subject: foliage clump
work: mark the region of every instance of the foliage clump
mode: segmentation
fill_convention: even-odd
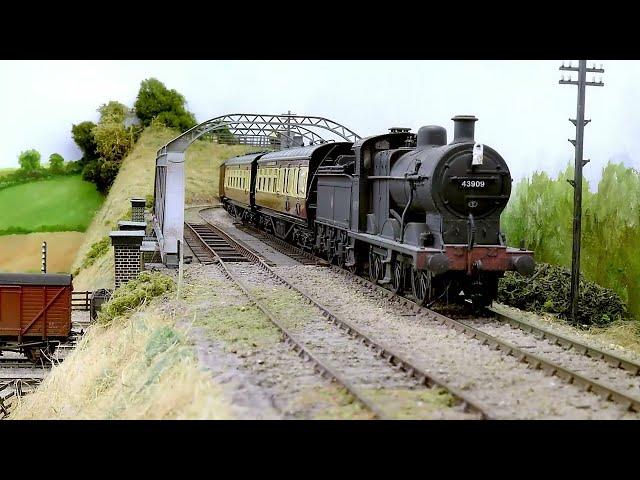
[[[145,271],[119,288],[115,290],[109,301],[104,304],[101,309],[98,316],[98,322],[102,324],[110,323],[114,318],[127,313],[139,307],[152,299],[175,289],[175,284],[173,279],[164,274],[157,272],[147,272]]]
[[[615,291],[626,304],[630,313],[640,320],[640,256],[638,252],[640,233],[640,171],[610,162],[603,169],[597,192],[590,192],[586,181],[583,185],[583,204],[581,270],[587,279]],[[543,172],[534,174],[518,184],[502,217],[502,227],[509,245],[517,247],[521,239],[525,239],[528,248],[533,249],[537,261],[570,267],[572,247],[573,189],[566,180],[573,178],[573,168],[570,166],[555,179]]]
[[[186,101],[183,95],[182,95],[174,89],[169,89],[160,81],[155,78],[150,78],[142,81],[134,107],[136,115],[140,120],[144,126],[161,124],[171,128],[176,128],[183,132],[195,126],[197,122],[194,115],[186,109]]]
[[[107,235],[100,240],[92,244],[85,256],[82,262],[81,267],[82,269],[90,267],[96,260],[107,252],[111,244],[110,238]]]
[[[562,318],[570,319],[571,315],[570,293],[571,287],[571,273],[569,269],[559,266],[538,263],[533,277],[525,277],[513,272],[507,272],[499,282],[498,301],[507,305],[526,310],[542,313],[550,313],[555,314]],[[624,319],[627,313],[625,303],[613,290],[602,287],[593,282],[587,281],[581,274],[580,281],[580,293],[578,303],[578,324],[601,326]]]

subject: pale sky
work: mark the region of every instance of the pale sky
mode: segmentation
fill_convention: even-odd
[[[327,117],[345,125],[363,136],[386,132],[392,126],[410,127],[415,133],[421,125],[438,124],[446,127],[450,140],[453,134],[452,116],[459,114],[477,115],[476,140],[493,147],[505,157],[515,180],[538,169],[555,174],[573,160],[574,149],[567,139],[575,137],[575,128],[567,119],[575,118],[577,87],[558,84],[561,61],[341,61],[0,61],[0,167],[16,166],[19,152],[32,148],[39,150],[45,163],[54,151],[71,161],[80,158],[80,152],[71,139],[71,124],[98,118],[97,107],[113,99],[132,106],[142,79],[154,77],[183,94],[199,122],[228,113],[258,113],[277,114],[290,110],[294,113]],[[604,87],[587,87],[587,117],[593,120],[585,129],[585,157],[592,160],[585,168],[585,176],[591,182],[597,182],[602,166],[612,157],[640,169],[640,88],[640,61],[617,61],[595,60],[604,66]]]

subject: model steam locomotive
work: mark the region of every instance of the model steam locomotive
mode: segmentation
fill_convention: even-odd
[[[370,279],[398,293],[410,291],[417,302],[423,305],[440,299],[446,302],[470,302],[477,307],[489,305],[496,296],[498,280],[508,269],[530,276],[534,269],[533,251],[506,247],[505,235],[500,231],[500,215],[509,200],[512,182],[506,161],[493,149],[474,140],[474,130],[477,119],[473,116],[455,116],[454,120],[454,139],[447,144],[447,131],[442,126],[423,126],[415,134],[404,128],[392,128],[389,133],[361,139],[355,143],[333,142],[237,157],[223,163],[220,178],[220,198],[226,210],[241,221],[251,223],[354,272],[367,271]]]

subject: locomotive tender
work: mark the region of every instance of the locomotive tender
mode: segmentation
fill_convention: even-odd
[[[512,182],[506,161],[493,149],[474,140],[475,116],[454,116],[454,139],[447,144],[447,131],[442,126],[424,126],[415,134],[404,128],[392,128],[389,133],[360,139],[356,143],[334,142],[238,157],[226,161],[221,168],[220,197],[225,209],[242,222],[252,223],[287,241],[326,257],[330,261],[354,271],[366,270],[371,280],[400,293],[410,290],[417,302],[423,305],[440,299],[449,302],[463,302],[466,298],[479,307],[489,305],[496,296],[498,280],[508,269],[529,276],[534,270],[533,251],[506,247],[506,238],[500,230],[500,215],[509,200]]]

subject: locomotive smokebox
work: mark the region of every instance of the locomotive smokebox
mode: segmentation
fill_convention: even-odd
[[[475,123],[478,119],[472,115],[458,115],[451,118],[454,122],[454,138],[451,144],[470,142],[474,142],[474,135]]]
[[[432,125],[424,126],[419,129],[417,135],[417,146],[418,148],[430,146],[442,146],[447,144],[447,134],[446,129],[440,126]]]

